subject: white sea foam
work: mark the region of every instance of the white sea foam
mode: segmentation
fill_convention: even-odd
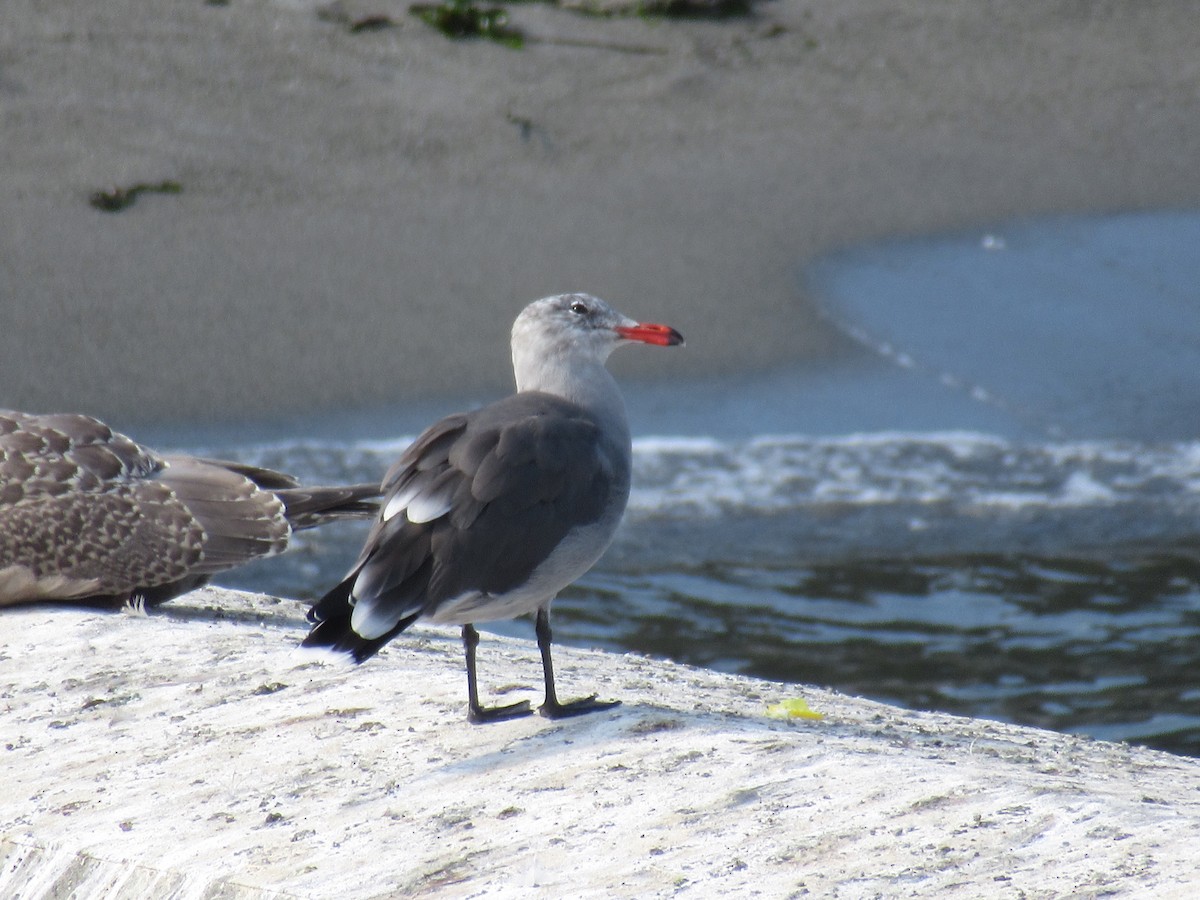
[[[830,505],[945,504],[961,510],[991,507],[1014,509],[1032,507],[1077,508],[1136,502],[1200,503],[1200,444],[1186,443],[1148,446],[1125,442],[1013,443],[988,435],[959,432],[925,434],[890,432],[826,438],[781,435],[738,442],[674,442],[663,437],[635,442],[635,474],[631,510],[634,514],[673,515],[768,514]]]
[[[1200,442],[1141,444],[1129,441],[1013,442],[992,435],[970,432],[919,433],[888,431],[819,438],[800,435],[765,435],[736,440],[686,436],[647,436],[635,440],[633,489],[628,513],[635,517],[676,518],[736,515],[772,515],[800,510],[897,505],[951,508],[960,512],[1046,508],[1081,509],[1138,503],[1200,509]],[[369,480],[379,477],[412,440],[408,436],[342,445],[323,442],[301,442],[246,448],[236,458],[284,469],[306,480]]]

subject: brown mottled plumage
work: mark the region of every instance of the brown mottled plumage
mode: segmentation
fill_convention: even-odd
[[[290,477],[268,469],[185,456],[156,454],[93,418],[74,414],[36,415],[0,410],[0,606],[33,601],[68,601],[119,604],[135,599],[158,604],[205,583],[213,574],[286,550],[292,532],[335,519],[373,515],[378,485],[302,488]]]

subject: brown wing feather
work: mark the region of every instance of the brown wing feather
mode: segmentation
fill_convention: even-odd
[[[138,593],[158,603],[204,582],[212,574],[285,549],[293,529],[313,526],[332,519],[373,514],[378,488],[370,485],[301,489],[293,478],[268,469],[183,456],[160,456],[90,417],[70,414],[38,416],[0,410],[0,605],[33,600],[87,600],[121,602]]]

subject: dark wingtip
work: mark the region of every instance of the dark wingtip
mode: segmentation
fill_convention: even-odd
[[[362,636],[354,630],[352,623],[353,605],[351,591],[357,575],[357,570],[330,590],[308,610],[307,618],[313,626],[300,645],[305,648],[327,649],[331,652],[348,656],[358,665],[376,654],[384,645],[414,622],[420,616],[419,612],[401,619],[385,634],[370,638]]]
[[[326,620],[317,622],[301,643],[301,647],[308,649],[318,649],[345,656],[356,664],[360,664],[375,654],[381,646],[379,642],[365,639],[353,632],[348,619],[342,620]]]

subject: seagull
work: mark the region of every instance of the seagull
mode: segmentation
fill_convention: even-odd
[[[0,409],[0,607],[28,602],[57,601],[103,605],[155,606],[206,583],[212,575],[285,550],[293,532],[343,518],[368,518],[377,512],[378,484],[304,488],[289,476],[264,468],[182,455],[158,454],[88,415],[73,414],[31,414]]]
[[[468,685],[468,719],[475,724],[531,714],[529,701],[490,707],[480,706],[476,674],[477,623],[536,613],[535,631],[543,665],[545,698],[538,712],[552,720],[610,708],[620,701],[599,702],[595,695],[562,703],[557,697],[551,655],[550,603],[557,594],[591,568],[610,544],[624,511],[630,490],[631,438],[622,395],[604,364],[615,347],[634,342],[663,346],[683,345],[682,335],[670,326],[635,322],[596,297],[578,293],[548,297],[528,305],[517,318],[512,329],[512,355],[517,393],[482,408],[445,417],[424,431],[384,476],[382,506],[359,557],[347,576],[311,607],[307,617],[314,624],[303,646],[329,648],[362,663],[415,621],[461,625]]]

